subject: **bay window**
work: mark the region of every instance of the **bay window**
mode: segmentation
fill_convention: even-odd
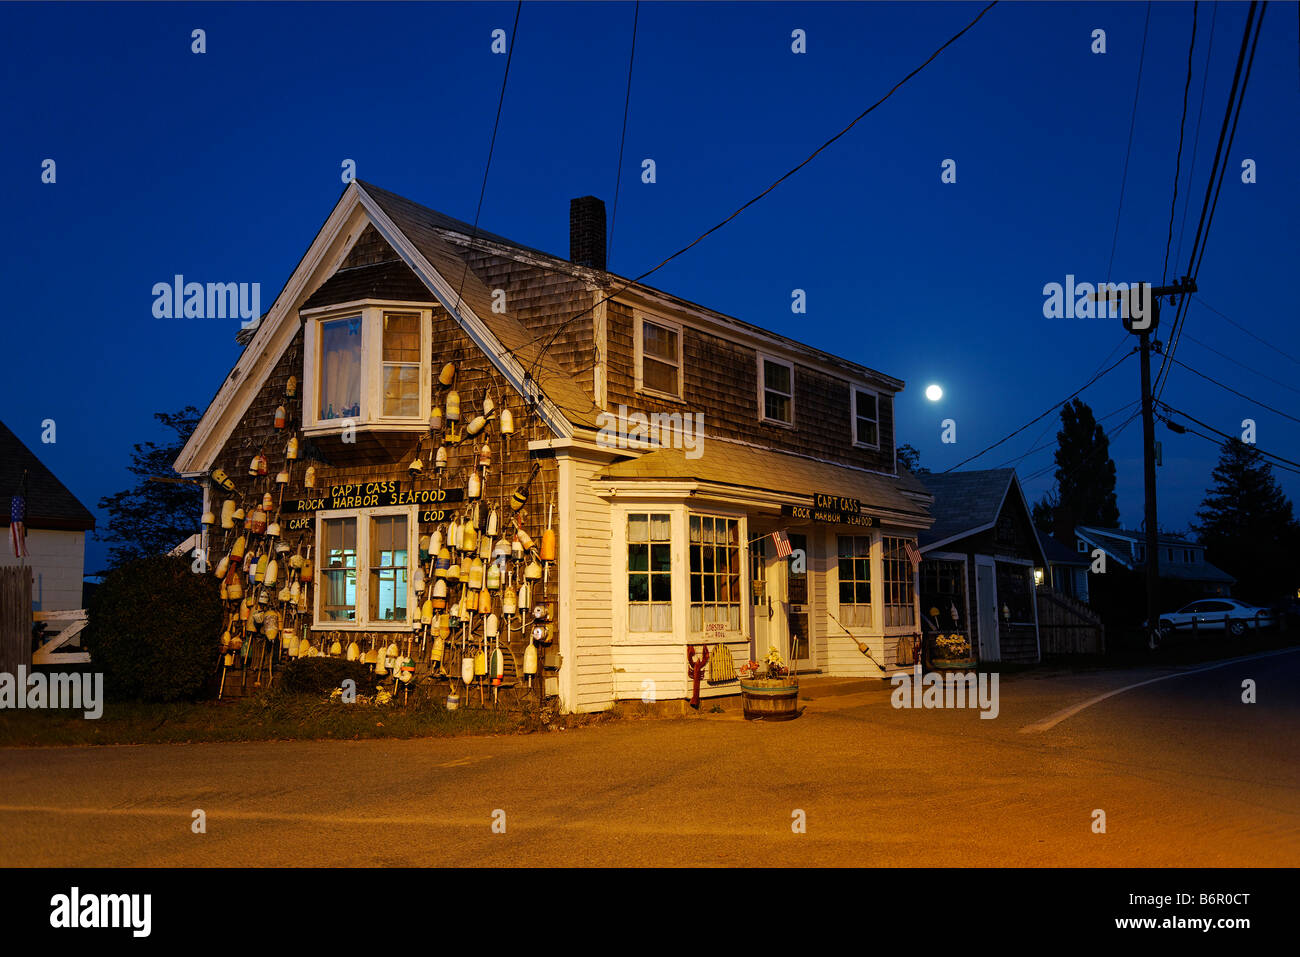
[[[431,401],[431,311],[427,308],[369,301],[301,311],[304,328],[304,378],[303,429],[308,435],[336,432],[344,426],[401,431],[421,431],[427,427],[427,416]]]
[[[884,606],[884,626],[890,627],[915,625],[914,578],[913,567],[906,553],[906,539],[886,536],[882,538],[882,559]]]
[[[870,536],[838,536],[838,579],[840,620],[847,627],[866,627],[872,624],[871,565],[870,559],[872,540]]]
[[[740,533],[738,519],[692,514],[689,518],[689,560],[690,612],[689,629],[692,634],[702,633],[708,623],[724,623],[728,631],[740,632],[741,628]]]

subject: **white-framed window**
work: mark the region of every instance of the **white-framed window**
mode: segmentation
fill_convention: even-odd
[[[842,536],[838,537],[838,580],[840,621],[847,627],[869,627],[872,623],[872,613],[871,536]]]
[[[758,358],[759,390],[759,421],[772,422],[787,425],[794,425],[794,364],[759,353]]]
[[[305,433],[316,434],[340,430],[346,420],[355,426],[417,431],[427,427],[427,411],[431,403],[431,310],[414,304],[365,301],[304,311],[303,424]]]
[[[1196,559],[1196,553],[1194,549],[1184,549],[1183,555],[1184,555],[1183,562],[1190,564],[1195,563]]]
[[[884,609],[884,627],[911,626],[915,624],[914,573],[913,567],[906,553],[906,539],[884,536],[882,540],[882,561]]]
[[[1080,553],[1089,553],[1089,546],[1084,540],[1078,539],[1076,543],[1076,551]]]
[[[634,325],[636,390],[679,400],[682,395],[682,325],[663,319],[647,317],[637,312]]]
[[[410,592],[410,574],[416,547],[416,509],[410,505],[369,509],[323,511],[316,514],[317,579],[313,628],[347,630],[407,630],[413,625],[414,601]]]
[[[672,517],[670,513],[650,512],[634,512],[627,515],[626,530],[626,570],[628,605],[628,633],[669,633],[673,631],[672,608]]]
[[[724,622],[728,631],[741,632],[741,575],[740,522],[735,518],[691,513],[688,518],[690,614],[689,629],[692,634],[703,633],[705,623]]]
[[[872,391],[856,387],[851,389],[852,403],[853,445],[871,448],[879,448],[880,441],[879,430],[879,395]]]

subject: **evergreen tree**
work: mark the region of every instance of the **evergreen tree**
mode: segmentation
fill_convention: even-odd
[[[1206,550],[1206,559],[1238,579],[1233,593],[1247,600],[1265,603],[1293,593],[1300,584],[1300,526],[1295,521],[1292,504],[1277,484],[1270,465],[1255,447],[1234,437],[1223,444],[1219,461],[1212,473],[1212,483],[1198,511],[1194,529]]]
[[[1055,454],[1055,489],[1033,506],[1034,525],[1046,531],[1053,531],[1055,517],[1059,514],[1070,528],[1081,525],[1111,528],[1118,527],[1120,519],[1116,496],[1116,469],[1109,452],[1109,440],[1087,404],[1076,398],[1063,406],[1060,413],[1061,427],[1057,434],[1058,447]]]
[[[901,444],[896,447],[896,454],[897,464],[905,468],[913,474],[928,474],[929,470],[920,465],[919,451],[909,444]]]
[[[164,555],[199,529],[202,490],[194,484],[149,481],[149,476],[175,477],[173,464],[201,417],[200,411],[191,405],[175,413],[155,413],[154,417],[175,433],[175,438],[163,445],[152,442],[135,445],[129,470],[142,480],[134,487],[100,499],[99,505],[110,517],[98,536],[111,545],[109,560],[110,570],[130,560],[150,555]]]

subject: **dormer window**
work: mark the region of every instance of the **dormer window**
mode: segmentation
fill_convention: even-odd
[[[792,364],[778,359],[759,355],[759,382],[760,420],[793,426],[793,385],[794,377]]]
[[[427,308],[372,302],[365,302],[304,311],[304,382],[304,430],[309,434],[331,433],[350,423],[353,427],[405,431],[426,427],[426,413],[431,401],[430,386],[431,311]]]
[[[664,320],[647,318],[637,313],[635,334],[636,340],[636,389],[640,391],[680,400],[682,392],[682,343],[681,326]]]
[[[877,393],[857,388],[853,388],[852,392],[853,414],[852,418],[853,428],[853,444],[860,447],[879,448],[879,402]]]

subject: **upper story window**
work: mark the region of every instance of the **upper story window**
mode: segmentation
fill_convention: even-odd
[[[879,402],[877,393],[855,388],[852,390],[853,414],[853,445],[875,448],[879,448]]]
[[[760,420],[793,425],[793,387],[794,377],[792,364],[770,357],[759,355],[759,387],[761,408]]]
[[[652,320],[638,314],[636,318],[636,390],[654,393],[673,398],[680,398],[682,393],[682,326],[663,320]]]
[[[1184,562],[1190,564],[1196,562],[1196,553],[1194,549],[1184,549],[1183,556]]]
[[[304,332],[304,430],[310,433],[338,430],[346,419],[356,425],[415,430],[426,427],[425,413],[431,401],[430,386],[431,315],[429,309],[390,307],[376,303],[355,303],[345,307],[326,307],[303,312]]]
[[[1078,539],[1076,543],[1076,550],[1080,553],[1086,553],[1090,550],[1087,544],[1083,539]]]

